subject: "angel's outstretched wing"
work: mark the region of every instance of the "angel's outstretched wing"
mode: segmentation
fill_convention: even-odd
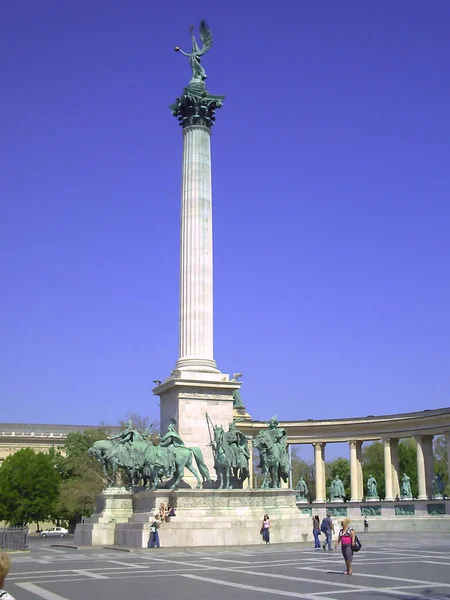
[[[200,23],[200,38],[202,42],[203,46],[198,55],[202,55],[211,48],[213,39],[212,38],[212,34],[210,29],[206,21],[202,20]]]

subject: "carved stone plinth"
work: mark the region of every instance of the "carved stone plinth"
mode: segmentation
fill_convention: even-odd
[[[432,496],[432,500],[443,500],[443,495],[441,494],[433,494]]]
[[[96,507],[96,511],[93,515],[77,525],[75,532],[75,543],[79,545],[95,546],[98,545],[109,545],[114,543],[114,536],[116,524],[125,522],[133,516],[133,493],[123,488],[114,487],[105,489],[97,498]]]
[[[370,497],[366,497],[366,501],[369,502],[379,502],[380,500],[379,496],[372,496]]]
[[[161,546],[170,547],[215,546],[261,544],[260,530],[262,520],[265,513],[269,514],[271,521],[271,543],[307,541],[311,536],[311,526],[308,514],[301,514],[296,505],[294,490],[198,490],[184,489],[177,492],[168,492],[164,497],[164,501],[175,507],[176,517],[172,517],[168,523],[164,523],[160,529]],[[149,537],[149,530],[155,506],[163,499],[161,491],[140,493],[135,496],[133,518],[127,523],[117,524],[116,529],[116,544],[128,547],[146,547]]]
[[[413,497],[411,496],[401,496],[400,499],[402,501],[412,501],[413,499]]]
[[[331,499],[331,503],[342,503],[345,501],[343,500],[345,499],[336,497]]]

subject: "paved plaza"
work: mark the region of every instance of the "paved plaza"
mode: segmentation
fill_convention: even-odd
[[[32,539],[30,553],[13,555],[13,568],[7,580],[7,589],[19,600],[77,600],[81,598],[93,598],[100,600],[155,597],[168,599],[223,600],[255,600],[262,597],[285,597],[330,600],[334,598],[344,600],[391,598],[406,599],[450,599],[450,539],[440,535],[362,534],[363,550],[354,558],[354,576],[343,575],[344,565],[341,553],[316,550],[304,545],[275,545],[232,548],[135,550],[130,552],[100,548],[67,548],[52,540]]]

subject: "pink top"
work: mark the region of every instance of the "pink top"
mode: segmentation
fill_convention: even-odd
[[[352,542],[352,535],[350,527],[344,534],[342,529],[340,532],[341,542],[342,545],[350,545]]]
[[[270,527],[270,520],[264,520],[263,523],[263,528],[265,529]]]

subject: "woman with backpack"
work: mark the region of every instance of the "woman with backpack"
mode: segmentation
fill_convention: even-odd
[[[350,526],[350,518],[345,518],[341,523],[342,528],[339,532],[338,539],[336,543],[335,549],[337,549],[340,543],[343,557],[345,561],[346,568],[345,575],[352,575],[352,569],[353,551],[352,546],[355,546],[355,541],[356,535],[354,531]]]

